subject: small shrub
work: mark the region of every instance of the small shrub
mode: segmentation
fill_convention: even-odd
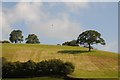
[[[3,41],[1,42],[3,43],[11,43],[9,41],[5,40]]]
[[[73,41],[68,41],[63,43],[62,45],[65,46],[79,46],[77,42],[77,40],[71,40]]]
[[[61,46],[61,44],[56,44],[59,46]]]

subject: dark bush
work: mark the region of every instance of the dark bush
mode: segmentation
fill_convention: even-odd
[[[48,61],[45,60],[45,61],[38,62],[36,67],[36,71],[38,76],[45,75],[46,74],[47,75],[49,71],[48,68]]]
[[[62,44],[62,45],[67,46],[69,46],[69,42],[68,41],[63,43]]]
[[[3,43],[11,43],[9,41],[5,40],[3,41],[1,42]]]
[[[15,71],[16,73],[16,68],[14,64],[14,63],[7,62],[3,65],[2,66],[2,73],[3,77],[12,77],[16,74]]]
[[[36,63],[31,60],[27,61],[29,62],[22,63],[22,67],[21,65],[22,70],[20,71],[22,71],[24,75],[29,76],[34,76],[36,67]],[[19,68],[18,67],[18,69],[19,69]]]
[[[23,73],[24,66],[23,68],[23,63],[22,63],[18,61],[13,63],[15,64],[15,72],[16,74],[12,77],[17,77],[24,76],[24,71]]]
[[[67,46],[79,46],[77,42],[77,40],[71,40],[73,41],[68,41],[63,43],[62,45]]]
[[[64,64],[64,62],[58,59],[52,59],[54,60],[50,60],[49,63],[49,67],[48,67],[50,71],[50,73],[54,74],[58,74],[61,75],[62,69],[64,68],[62,68]]]
[[[64,74],[68,74],[73,73],[75,68],[73,64],[69,62],[65,62],[64,65]]]
[[[61,71],[62,73],[63,69],[62,71],[63,68],[62,67],[64,66],[64,62],[58,59],[53,59],[48,61],[44,60],[46,61],[42,61],[38,63],[37,64],[36,70],[37,68],[36,72],[37,70],[37,75],[57,75],[55,74],[60,75],[62,75]]]
[[[61,44],[56,44],[59,46],[61,46]]]
[[[74,67],[72,63],[68,62],[64,62],[59,59],[52,59],[50,60],[46,60],[36,63],[34,61],[30,60],[26,62],[22,62],[24,63],[17,61],[19,62],[7,62],[6,60],[2,66],[3,78],[6,77],[29,77],[44,76],[49,76],[54,75],[52,76],[57,75],[64,76],[73,72],[74,71]]]

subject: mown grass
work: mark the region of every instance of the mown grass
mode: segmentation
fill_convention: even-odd
[[[9,61],[16,62],[14,61],[19,61],[24,62],[30,60],[32,60],[38,62],[43,60],[54,59],[60,59],[64,61],[68,61],[72,62],[75,66],[75,70],[73,74],[70,74],[70,76],[72,76],[80,78],[114,78],[118,77],[118,55],[115,53],[103,51],[97,50],[93,50],[90,52],[86,51],[88,50],[87,48],[79,47],[62,46],[50,45],[28,44],[3,44],[2,47],[2,56],[6,58]]]

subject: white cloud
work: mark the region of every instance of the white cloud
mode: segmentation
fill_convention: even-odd
[[[72,12],[78,14],[76,15],[80,15],[80,9],[83,9],[91,7],[89,6],[89,2],[65,2],[64,4],[69,8],[69,12]],[[87,1],[88,0],[86,0],[86,1]]]
[[[1,25],[0,29],[2,36],[1,35],[0,40],[5,39],[7,39],[9,35],[7,34],[9,34],[11,30],[10,23],[12,21],[8,21],[8,19],[6,15],[2,12],[2,9],[0,12],[0,21]]]
[[[2,0],[2,2],[119,2],[119,0]]]
[[[79,33],[80,31],[81,33],[82,29],[78,24],[73,22],[68,19],[70,18],[64,17],[66,15],[61,15],[60,17],[52,19],[42,24],[38,23],[34,24],[36,25],[30,24],[29,23],[30,29],[31,31],[36,32],[34,31],[41,33],[39,34],[44,34],[42,35],[46,36],[50,38],[63,39],[68,39],[75,38]],[[32,27],[35,26],[37,27]],[[53,23],[53,27],[52,25]]]
[[[42,13],[41,9],[42,3],[27,3],[21,2],[19,3],[18,3],[15,9],[14,10],[14,11],[16,15],[17,19],[19,19],[27,21],[34,21],[40,18],[42,17],[40,16],[45,16],[43,14],[45,13]]]
[[[11,25],[15,24],[17,22],[24,21],[29,23],[29,22],[33,23],[31,22],[34,21],[40,18],[40,16],[39,15],[43,16],[41,15],[43,14],[39,14],[39,7],[40,9],[41,3],[25,3],[21,2],[17,4],[15,8],[9,8],[11,9],[7,8],[3,8],[3,9],[0,13],[1,14],[2,14],[0,17],[2,20],[0,21],[2,24],[2,37],[3,35],[2,39],[8,39],[8,37],[10,33],[13,29],[13,27]]]
[[[9,34],[11,30],[11,26],[9,25],[14,24],[17,22],[23,21],[27,24],[28,28],[29,29],[31,33],[35,33],[41,35],[52,38],[61,39],[69,39],[73,38],[72,39],[82,31],[82,29],[79,23],[74,22],[69,18],[69,14],[64,12],[63,14],[62,12],[56,16],[52,16],[54,15],[52,14],[48,11],[46,13],[46,11],[42,9],[43,5],[43,3],[39,2],[40,3],[32,2],[34,3],[30,2],[32,3],[24,2],[20,2],[16,5],[17,6],[11,9],[8,9],[2,8],[4,9],[3,12],[2,18],[3,20],[2,19],[3,23],[2,21],[3,27],[2,25],[3,31],[3,36],[5,36]],[[51,27],[52,23],[55,26]],[[55,5],[51,6],[49,7],[54,7],[57,5],[53,6]],[[65,4],[67,5],[66,2]],[[72,4],[71,2],[70,4]],[[79,4],[75,4],[77,5]],[[78,7],[80,6],[76,6]]]
[[[80,10],[78,9],[84,8],[82,9],[87,8],[88,8],[89,4],[87,1],[89,0],[84,0],[87,2],[67,2],[63,3],[71,10],[69,11],[75,12]],[[76,0],[76,1],[77,1],[78,0]]]

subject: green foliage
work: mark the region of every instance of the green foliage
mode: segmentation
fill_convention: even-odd
[[[49,71],[50,69],[51,73],[56,74],[62,74],[63,68],[62,68],[64,64],[64,62],[58,59],[52,59],[54,60],[50,60],[49,63]]]
[[[43,75],[48,74],[48,70],[49,72],[48,67],[48,61],[40,61],[42,62],[38,62],[36,68],[37,75]]]
[[[74,65],[71,63],[70,62],[67,62],[65,63],[59,59],[52,59],[52,60],[47,61],[45,60],[45,61],[41,61],[41,62],[37,63],[37,68],[36,67],[37,75],[41,75],[42,74],[43,75],[47,74],[47,75],[66,75],[72,73],[74,71]],[[69,63],[68,65],[66,63]],[[69,65],[70,64],[70,65]]]
[[[20,42],[20,44],[23,40],[22,31],[20,30],[13,30],[10,34],[9,40],[13,43],[15,42],[16,43]]]
[[[67,74],[73,73],[75,68],[73,64],[69,62],[65,62],[64,67],[64,73]]]
[[[74,66],[73,64],[69,62],[65,62],[65,63],[59,59],[51,59],[53,60],[48,60],[47,62],[47,60],[36,63],[34,61],[30,60],[26,62],[20,63],[22,62],[6,62],[8,61],[4,62],[4,64],[2,66],[3,78],[10,77],[33,77],[31,76],[35,77],[38,76],[57,75],[64,76],[73,72],[74,70]]]
[[[14,64],[15,63],[6,62],[6,63],[2,65],[2,77],[6,77],[5,76],[9,77],[15,74],[15,70],[16,68]]]
[[[80,46],[77,44],[77,40],[71,40],[73,41],[68,41],[63,43],[62,45],[69,46]]]
[[[77,41],[77,43],[80,43],[82,45],[86,45],[86,43],[89,47],[89,52],[91,49],[91,45],[100,43],[101,45],[105,45],[105,42],[103,38],[101,38],[101,34],[98,32],[94,30],[88,30],[86,31],[81,33],[78,38]]]
[[[36,63],[31,60],[28,61],[24,63],[22,63],[22,70],[24,73],[24,75],[30,76],[34,76],[36,67]]]
[[[30,43],[35,44],[40,43],[39,38],[38,40],[37,35],[33,34],[29,34],[27,38],[26,39],[26,43]]]
[[[3,41],[0,42],[2,43],[11,43],[9,41],[5,40]]]

